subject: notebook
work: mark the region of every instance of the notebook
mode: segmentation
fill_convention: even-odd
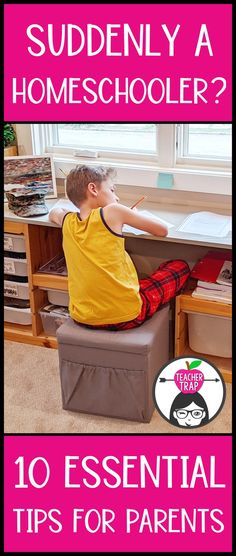
[[[197,285],[199,287],[204,288],[210,290],[227,291],[225,292],[230,291],[232,292],[232,285],[221,284],[214,282],[208,282],[200,280],[198,280]]]
[[[216,290],[208,288],[198,287],[197,285],[197,287],[192,293],[192,297],[203,299],[211,300],[221,302],[223,302],[227,304],[232,304],[232,289],[231,292],[228,290]]]
[[[211,250],[200,260],[196,263],[192,269],[191,274],[191,278],[208,282],[216,282],[216,278],[217,279],[223,264],[227,260],[232,260],[232,255],[230,251],[224,249],[219,251],[215,251]]]

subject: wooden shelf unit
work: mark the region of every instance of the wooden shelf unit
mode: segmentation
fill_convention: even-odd
[[[48,226],[44,226],[33,224],[28,224],[17,222],[5,221],[4,231],[8,233],[23,234],[25,239],[28,274],[29,291],[32,325],[28,326],[6,322],[4,324],[4,337],[9,340],[41,346],[53,348],[57,348],[57,341],[55,337],[45,335],[39,313],[40,309],[47,303],[47,293],[42,288],[50,288],[64,290],[68,290],[67,281],[67,277],[57,276],[41,273],[37,273],[38,269],[61,251],[62,251],[62,236],[61,229]]]
[[[66,276],[54,275],[50,274],[38,273],[34,273],[32,277],[32,281],[34,286],[37,286],[43,288],[48,287],[46,288],[51,288],[59,290],[68,291],[68,280]]]
[[[9,323],[5,322],[4,327],[4,335],[5,339],[22,343],[35,345],[52,348],[57,348],[57,342],[56,338],[51,336],[47,336],[43,333],[36,335],[33,334],[32,327],[31,325],[28,326],[24,325]]]
[[[176,297],[175,320],[175,357],[188,355],[187,356],[199,357],[205,358],[219,369],[226,382],[232,382],[232,358],[226,358],[193,351],[189,346],[188,335],[188,327],[187,310],[195,313],[206,314],[230,318],[232,318],[232,305],[221,302],[202,299],[192,297],[192,293],[196,285],[196,280],[189,280],[185,290]]]

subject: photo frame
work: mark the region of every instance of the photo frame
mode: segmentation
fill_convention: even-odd
[[[24,156],[4,157],[4,193],[17,189],[25,189],[26,192],[31,185],[36,186],[37,191],[37,185],[40,187],[46,187],[48,184],[48,191],[45,197],[46,199],[53,198],[57,198],[57,193],[55,169],[52,155],[48,154],[43,155],[34,155]],[[6,195],[4,195],[4,201],[7,202]]]

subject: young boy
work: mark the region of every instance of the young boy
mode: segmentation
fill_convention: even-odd
[[[169,230],[155,219],[148,218],[121,204],[115,190],[114,179],[114,171],[110,168],[82,166],[72,169],[67,178],[66,189],[68,197],[78,208],[79,212],[69,212],[60,208],[50,210],[49,220],[62,226],[63,238],[63,247],[68,271],[69,305],[70,316],[77,322],[92,327],[113,330],[121,330],[137,327],[154,314],[160,306],[166,303],[177,294],[188,278],[190,271],[186,261],[178,260],[165,262],[149,277],[139,281],[135,267],[125,248],[122,226],[126,224],[158,236],[166,236]]]

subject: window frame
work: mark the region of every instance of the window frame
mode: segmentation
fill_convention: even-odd
[[[222,166],[206,163],[206,160],[201,160],[201,164],[197,164],[195,159],[183,162],[176,161],[176,149],[178,124],[174,123],[158,124],[158,138],[159,156],[146,155],[140,159],[140,155],[130,157],[129,153],[125,156],[119,152],[101,152],[99,158],[81,158],[75,155],[75,147],[60,147],[53,145],[53,123],[40,124],[31,124],[32,144],[33,154],[52,153],[54,157],[57,178],[63,178],[61,168],[66,175],[77,163],[96,165],[113,166],[117,171],[117,183],[128,186],[141,186],[149,189],[153,197],[153,189],[158,189],[158,176],[160,172],[172,173],[174,178],[174,185],[173,190],[177,195],[181,191],[186,192],[186,202],[188,202],[187,192],[197,192],[203,197],[205,193],[232,196],[232,178],[230,165],[226,163]],[[167,191],[163,189],[163,195]]]
[[[220,169],[226,168],[230,169],[232,166],[232,159],[224,158],[225,157],[220,158],[214,155],[210,156],[188,156],[183,154],[186,150],[186,144],[188,143],[189,127],[188,123],[181,124],[179,122],[176,126],[176,166],[204,167]]]
[[[157,163],[159,162],[157,146],[158,144],[158,124],[153,124],[157,126],[156,127],[155,142],[156,140],[156,153],[147,152],[142,154],[141,155],[141,151],[130,151],[123,149],[110,148],[110,149],[98,147],[85,146],[84,145],[84,149],[97,152],[100,159],[101,158],[116,160],[137,161],[142,161],[144,164],[152,162]],[[68,155],[76,156],[76,152],[81,151],[80,147],[76,148],[76,146],[59,145],[58,131],[57,127],[58,125],[57,123],[53,124],[43,124],[46,126],[50,126],[46,133],[46,136],[49,140],[49,144],[46,144],[46,148],[50,149],[51,152],[56,154],[56,153]]]

